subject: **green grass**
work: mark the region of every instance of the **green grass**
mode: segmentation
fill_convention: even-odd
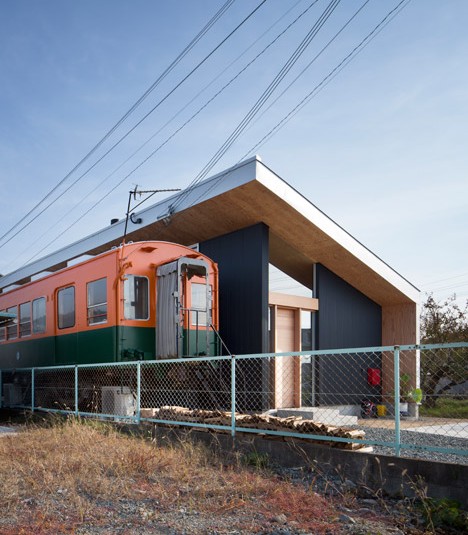
[[[461,399],[441,398],[436,401],[435,407],[428,407],[423,403],[420,408],[420,416],[428,416],[444,418],[468,419],[468,399],[459,400]]]

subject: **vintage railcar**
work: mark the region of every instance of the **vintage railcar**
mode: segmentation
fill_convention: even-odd
[[[0,294],[0,311],[9,316],[16,315],[17,321],[0,327],[0,369],[155,359],[219,354],[218,331],[218,278],[217,265],[206,256],[190,248],[169,242],[148,241],[127,244]]]

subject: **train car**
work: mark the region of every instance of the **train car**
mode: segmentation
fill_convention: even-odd
[[[205,255],[184,246],[167,242],[147,241],[122,245],[92,258],[0,294],[0,311],[5,316],[17,320],[0,326],[0,369],[173,358],[189,356],[219,355],[218,332],[218,276],[217,265]]]

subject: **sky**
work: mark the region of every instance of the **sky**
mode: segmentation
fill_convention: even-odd
[[[222,6],[226,0],[80,0],[2,0],[0,10],[0,273],[7,273],[108,225],[111,218],[125,216],[129,191],[137,185],[141,189],[185,188],[200,173],[263,95],[275,78],[279,84],[236,140],[209,171],[207,177],[258,153],[265,164],[419,289],[443,300],[455,292],[461,301],[468,299],[468,152],[467,135],[468,115],[468,2],[464,0],[405,0],[391,18],[385,19],[401,0],[341,0],[319,28],[316,24],[331,0],[268,0],[224,42],[225,38],[260,4],[262,0],[234,0],[209,30],[101,145],[97,145],[165,71]],[[266,143],[257,144],[308,95],[313,96]],[[372,39],[347,63],[342,63],[377,26]],[[291,57],[298,59],[281,79],[276,78]],[[293,55],[309,32],[309,43],[297,57]],[[277,280],[275,290],[283,289]]]

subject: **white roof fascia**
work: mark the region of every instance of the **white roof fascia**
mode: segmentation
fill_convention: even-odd
[[[419,304],[420,298],[420,291],[413,285],[336,223],[308,200],[262,163],[259,162],[256,180],[300,213],[304,217],[335,241],[413,301]]]

